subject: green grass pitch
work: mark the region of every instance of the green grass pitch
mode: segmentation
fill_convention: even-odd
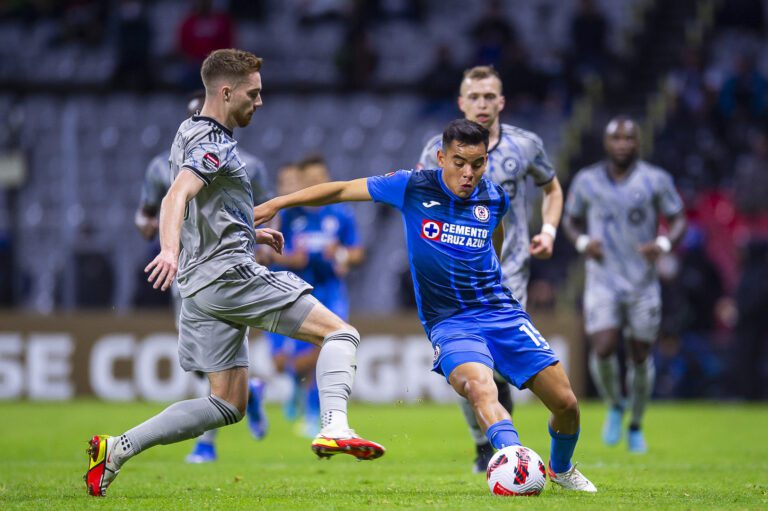
[[[117,434],[164,408],[154,403],[106,403],[78,401],[69,403],[0,403],[0,509],[229,509],[332,510],[429,509],[462,510],[526,509],[547,510],[626,509],[634,511],[645,509],[768,509],[768,406],[688,403],[654,404],[649,411],[646,429],[650,450],[646,455],[629,455],[624,445],[608,448],[599,441],[603,410],[597,403],[582,404],[582,436],[575,456],[580,468],[600,489],[597,495],[573,494],[548,485],[539,498],[498,498],[489,493],[484,476],[469,473],[473,450],[457,406],[432,404],[375,406],[352,403],[351,420],[361,433],[384,444],[389,450],[382,459],[363,463],[346,456],[317,461],[309,448],[309,440],[295,436],[293,425],[284,421],[278,407],[268,407],[272,425],[264,441],[252,441],[244,422],[224,429],[219,436],[219,462],[191,467],[182,462],[193,441],[153,448],[126,464],[104,500],[88,497],[81,478],[86,466],[86,439],[94,433]],[[545,428],[546,412],[538,403],[517,406],[514,418],[524,444],[548,459],[549,441]]]

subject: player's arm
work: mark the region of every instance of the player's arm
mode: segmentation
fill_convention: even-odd
[[[271,219],[282,209],[299,206],[320,206],[342,202],[357,201],[372,201],[367,185],[368,178],[361,178],[350,181],[339,181],[319,184],[287,195],[274,198],[254,208],[254,225],[259,225]]]
[[[499,261],[501,261],[502,251],[504,239],[504,230],[503,221],[500,221],[498,225],[494,230],[492,234],[492,241],[495,252]]]
[[[586,224],[585,219],[566,214],[563,219],[562,226],[567,238],[572,242],[579,253],[583,253],[588,257],[601,261],[603,257],[602,245],[601,240],[591,239],[586,232]]]
[[[180,247],[180,238],[181,228],[187,203],[198,194],[205,184],[195,173],[184,167],[172,184],[161,204],[159,226],[161,251],[147,266],[144,271],[149,274],[148,282],[154,282],[153,288],[159,288],[164,291],[169,288],[177,272]]]
[[[146,205],[141,205],[136,211],[134,219],[134,223],[140,233],[145,239],[150,240],[156,235],[159,227],[159,222],[157,216],[157,208],[153,208]]]
[[[557,177],[554,178],[542,186],[543,193],[542,210],[543,225],[541,232],[532,238],[529,249],[532,256],[541,259],[546,259],[551,258],[553,250],[554,241],[558,226],[560,222],[563,208],[563,192]]]
[[[668,233],[659,235],[653,240],[647,243],[642,244],[638,247],[638,251],[649,261],[654,262],[661,254],[670,252],[675,245],[681,240],[687,228],[687,222],[684,211],[680,211],[679,213],[666,217],[669,225]]]

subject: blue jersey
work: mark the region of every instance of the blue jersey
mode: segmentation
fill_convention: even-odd
[[[520,305],[509,290],[502,283],[501,267],[492,245],[492,233],[509,208],[509,198],[501,187],[483,177],[470,198],[463,199],[452,193],[443,182],[441,169],[414,172],[405,170],[367,179],[368,191],[374,200],[396,207],[402,213],[419,316],[428,334],[436,324],[461,312],[476,311],[477,316],[487,313],[488,309],[521,309]]]
[[[301,207],[284,210],[281,214],[281,227],[285,240],[285,251],[304,250],[308,256],[307,268],[295,272],[303,279],[313,285],[316,289],[327,288],[346,294],[342,280],[335,273],[332,260],[328,259],[325,254],[329,247],[336,245],[347,247],[356,247],[360,244],[352,211],[347,205],[336,204],[327,206],[312,208]]]

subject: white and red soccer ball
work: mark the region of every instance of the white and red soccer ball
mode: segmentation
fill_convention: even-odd
[[[490,460],[487,470],[487,480],[490,491],[495,495],[508,496],[538,496],[544,488],[546,481],[546,468],[538,454],[531,449],[521,446],[511,446],[498,450]]]

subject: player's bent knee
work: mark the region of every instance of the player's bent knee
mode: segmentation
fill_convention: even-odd
[[[574,393],[569,390],[558,395],[552,410],[556,415],[563,417],[578,418],[579,416],[579,408],[578,401]]]

